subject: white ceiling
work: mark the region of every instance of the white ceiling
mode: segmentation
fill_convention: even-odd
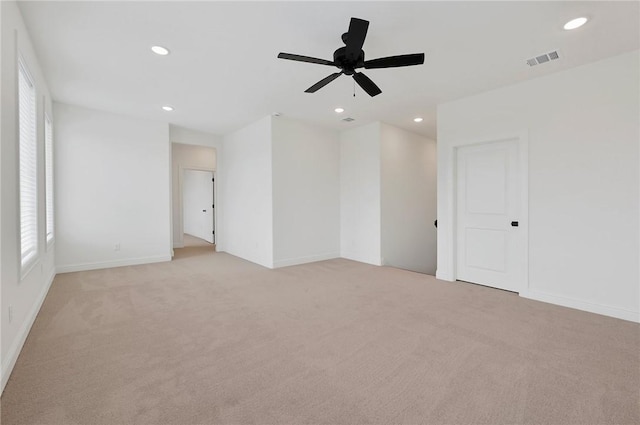
[[[277,110],[287,116],[338,129],[379,120],[435,138],[437,104],[605,58],[640,48],[639,2],[622,2],[300,2],[29,2],[19,4],[56,101],[171,123],[217,134],[229,133]],[[367,59],[391,55],[426,52],[424,66],[365,71],[384,92],[372,99],[357,87],[353,98],[353,79],[343,76],[315,94],[304,93],[305,89],[336,70],[331,67],[276,59],[279,51],[331,59],[334,50],[343,45],[340,39],[352,16],[371,21],[364,49]],[[525,60],[559,48],[561,60],[534,67],[526,66]],[[584,27],[573,31],[563,31],[563,23],[580,15],[592,18]],[[167,46],[172,54],[163,58],[148,50],[153,45]],[[162,104],[174,105],[176,111],[169,113],[159,110]],[[347,110],[341,116],[332,111],[339,105]],[[357,120],[349,124],[339,121],[348,115]],[[411,121],[417,115],[425,118],[419,125]]]

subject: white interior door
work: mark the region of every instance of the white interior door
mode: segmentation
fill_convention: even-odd
[[[213,234],[214,226],[213,197],[214,199],[213,184],[213,173],[209,171],[188,170],[184,170],[182,187],[183,193],[183,221],[184,233],[203,239],[210,243],[214,243]]]
[[[520,178],[518,166],[518,141],[515,139],[458,148],[457,153],[457,250],[456,263],[457,279],[517,292],[523,289],[526,262],[525,235],[519,219],[520,201]]]

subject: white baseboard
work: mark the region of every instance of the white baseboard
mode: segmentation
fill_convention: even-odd
[[[184,248],[184,243],[182,242],[176,242],[175,244],[174,242],[173,248],[176,249],[180,248]]]
[[[640,323],[640,312],[636,312],[611,306],[573,299],[537,291],[522,291],[518,294],[524,298],[540,301],[580,310],[612,317],[633,322]]]
[[[53,281],[56,275],[56,268],[54,268],[53,272],[41,291],[32,308],[29,312],[25,321],[19,330],[15,339],[9,349],[3,365],[2,366],[2,379],[0,385],[0,394],[2,394],[7,383],[34,322],[40,310]]]
[[[348,252],[341,252],[338,256],[338,257],[367,264],[377,266],[382,266],[382,259],[377,260],[366,258],[361,257],[363,256],[358,255]]]
[[[435,275],[437,279],[445,281],[455,281],[451,273],[441,272],[438,270],[436,270],[436,274]]]
[[[310,256],[301,257],[282,260],[274,261],[274,267],[272,268],[277,268],[290,266],[308,263],[327,260],[340,257],[339,253],[336,252],[332,253],[328,253]]]
[[[165,256],[157,256],[137,258],[90,263],[57,266],[57,273],[65,273],[83,271],[93,270],[118,267],[153,263],[171,261],[171,255],[167,255]]]

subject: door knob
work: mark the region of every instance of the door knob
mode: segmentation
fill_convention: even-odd
[[[519,226],[519,222],[517,221],[512,221],[511,224],[512,227],[517,227]]]

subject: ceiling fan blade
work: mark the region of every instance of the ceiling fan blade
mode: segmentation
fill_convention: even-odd
[[[424,52],[419,54],[412,54],[393,56],[381,58],[370,60],[364,62],[364,68],[366,69],[385,68],[400,67],[418,65],[424,64]]]
[[[285,53],[279,53],[277,57],[282,59],[286,59],[296,61],[311,63],[326,65],[335,66],[334,62],[322,59],[305,56],[293,54]]]
[[[332,74],[313,85],[306,90],[304,91],[307,93],[314,93],[321,88],[325,86],[337,78],[342,74],[342,72],[339,72]]]
[[[380,88],[370,79],[366,75],[362,73],[354,73],[353,76],[354,79],[359,86],[372,97],[373,97],[381,93]]]
[[[357,59],[363,46],[366,36],[369,24],[368,21],[352,17],[346,39],[346,48],[345,53],[347,57],[354,60]]]

